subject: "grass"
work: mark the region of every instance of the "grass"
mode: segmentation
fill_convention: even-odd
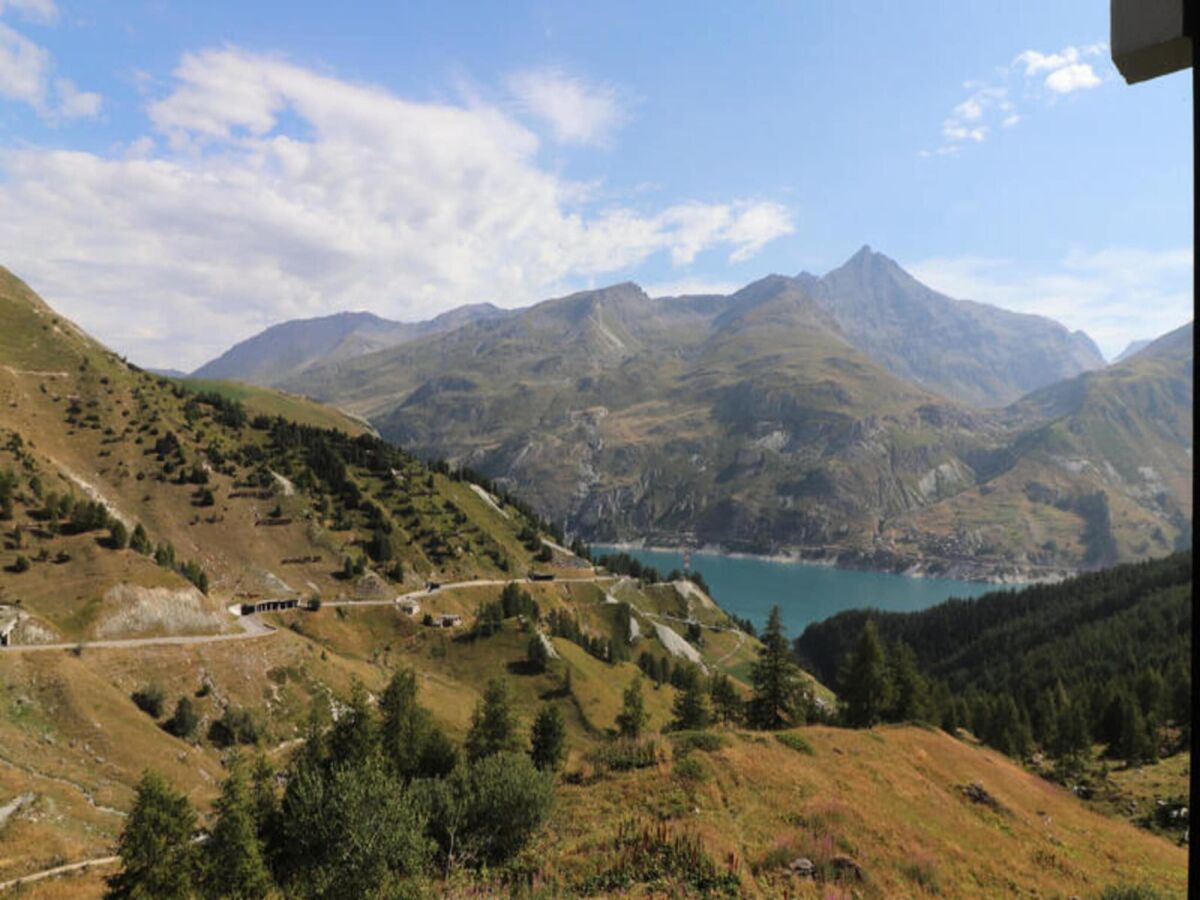
[[[295,422],[321,428],[334,428],[355,435],[367,432],[369,428],[360,420],[327,405],[318,403],[305,397],[238,382],[192,378],[177,379],[186,386],[197,392],[214,392],[231,399],[241,401],[251,415],[279,416]]]

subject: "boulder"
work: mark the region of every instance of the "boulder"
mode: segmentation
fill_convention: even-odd
[[[792,875],[801,877],[810,878],[815,876],[815,865],[812,860],[804,857],[799,857],[789,862],[788,869]]]

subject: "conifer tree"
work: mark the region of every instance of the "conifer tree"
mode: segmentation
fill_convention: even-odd
[[[107,897],[135,900],[170,900],[192,896],[197,864],[197,851],[193,839],[197,815],[186,797],[172,789],[159,773],[147,769],[137,786],[134,802],[119,840],[118,853],[121,859],[121,870],[107,880]]]
[[[356,678],[351,685],[351,694],[346,709],[338,716],[329,736],[329,748],[332,759],[338,763],[359,763],[372,755],[378,750],[378,725],[365,688]]]
[[[893,645],[889,658],[890,677],[893,685],[892,702],[886,718],[892,721],[916,721],[925,719],[928,715],[929,699],[929,689],[925,679],[918,669],[915,654],[911,647],[903,641],[898,641]]]
[[[556,771],[561,767],[566,755],[566,736],[565,723],[557,706],[546,704],[539,712],[534,721],[531,737],[531,758],[537,769],[544,771]]]
[[[683,686],[676,695],[673,705],[673,719],[670,727],[675,730],[698,730],[708,727],[712,720],[712,712],[708,692],[698,669],[691,666],[684,677]]]
[[[488,682],[483,696],[475,708],[470,729],[465,742],[468,759],[475,761],[499,752],[520,750],[516,724],[507,689],[503,681],[493,679]]]
[[[628,687],[624,690],[622,708],[616,719],[616,725],[621,736],[634,739],[640,738],[648,722],[648,715],[645,708],[640,677],[635,676]]]
[[[265,896],[273,885],[265,863],[255,816],[254,796],[244,760],[236,752],[230,759],[228,773],[215,806],[216,820],[208,840],[203,847],[203,895],[212,898],[235,898],[239,900],[251,900]]]
[[[870,727],[878,723],[891,702],[892,689],[884,651],[873,620],[868,620],[862,630],[857,644],[842,679],[842,696],[846,721],[853,727]]]
[[[751,672],[752,696],[747,708],[747,722],[753,727],[763,729],[780,729],[790,724],[797,718],[799,693],[798,680],[798,667],[794,661],[784,633],[780,608],[774,605],[761,638],[762,648]]]
[[[714,715],[717,720],[727,723],[737,723],[742,720],[744,713],[744,705],[731,679],[724,672],[718,672],[712,678],[710,684],[710,694]]]
[[[544,672],[549,660],[549,656],[542,633],[533,633],[527,643],[526,655],[530,666],[536,672]]]

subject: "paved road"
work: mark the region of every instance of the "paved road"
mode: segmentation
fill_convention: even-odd
[[[0,647],[0,654],[30,652],[71,650],[77,648],[131,648],[157,646],[204,644],[258,638],[274,633],[275,629],[259,620],[255,615],[244,616],[237,613],[238,604],[229,608],[243,631],[229,634],[172,636],[17,645]],[[445,584],[432,591],[425,589],[410,592],[388,600],[327,601],[322,603],[322,607],[389,606],[408,600],[434,596],[446,590],[483,586],[502,586],[521,579],[479,579]],[[570,578],[556,578],[552,583],[576,583],[615,580],[617,575]]]
[[[130,648],[156,646],[201,644],[251,639],[265,636],[274,633],[275,629],[252,616],[239,616],[237,621],[242,631],[235,633],[208,635],[191,635],[67,642],[39,644],[16,645],[0,647],[0,654],[60,650],[70,650],[80,647],[89,649],[98,648]]]

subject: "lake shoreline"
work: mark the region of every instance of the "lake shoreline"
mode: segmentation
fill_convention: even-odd
[[[728,551],[717,545],[696,546],[684,544],[675,545],[638,541],[605,541],[596,544],[620,552],[639,551],[680,554],[688,552],[695,556],[711,556],[729,559],[745,559],[782,564],[811,566],[894,575],[917,579],[942,579],[994,585],[998,587],[1058,583],[1080,572],[1064,567],[1036,573],[1019,564],[1000,564],[975,561],[952,561],[935,558],[928,560],[906,560],[884,551],[885,557],[891,564],[884,564],[880,558],[859,553],[852,555],[834,548],[822,547],[803,548],[770,554],[758,554],[741,551]],[[936,565],[938,570],[930,571],[930,565]]]

